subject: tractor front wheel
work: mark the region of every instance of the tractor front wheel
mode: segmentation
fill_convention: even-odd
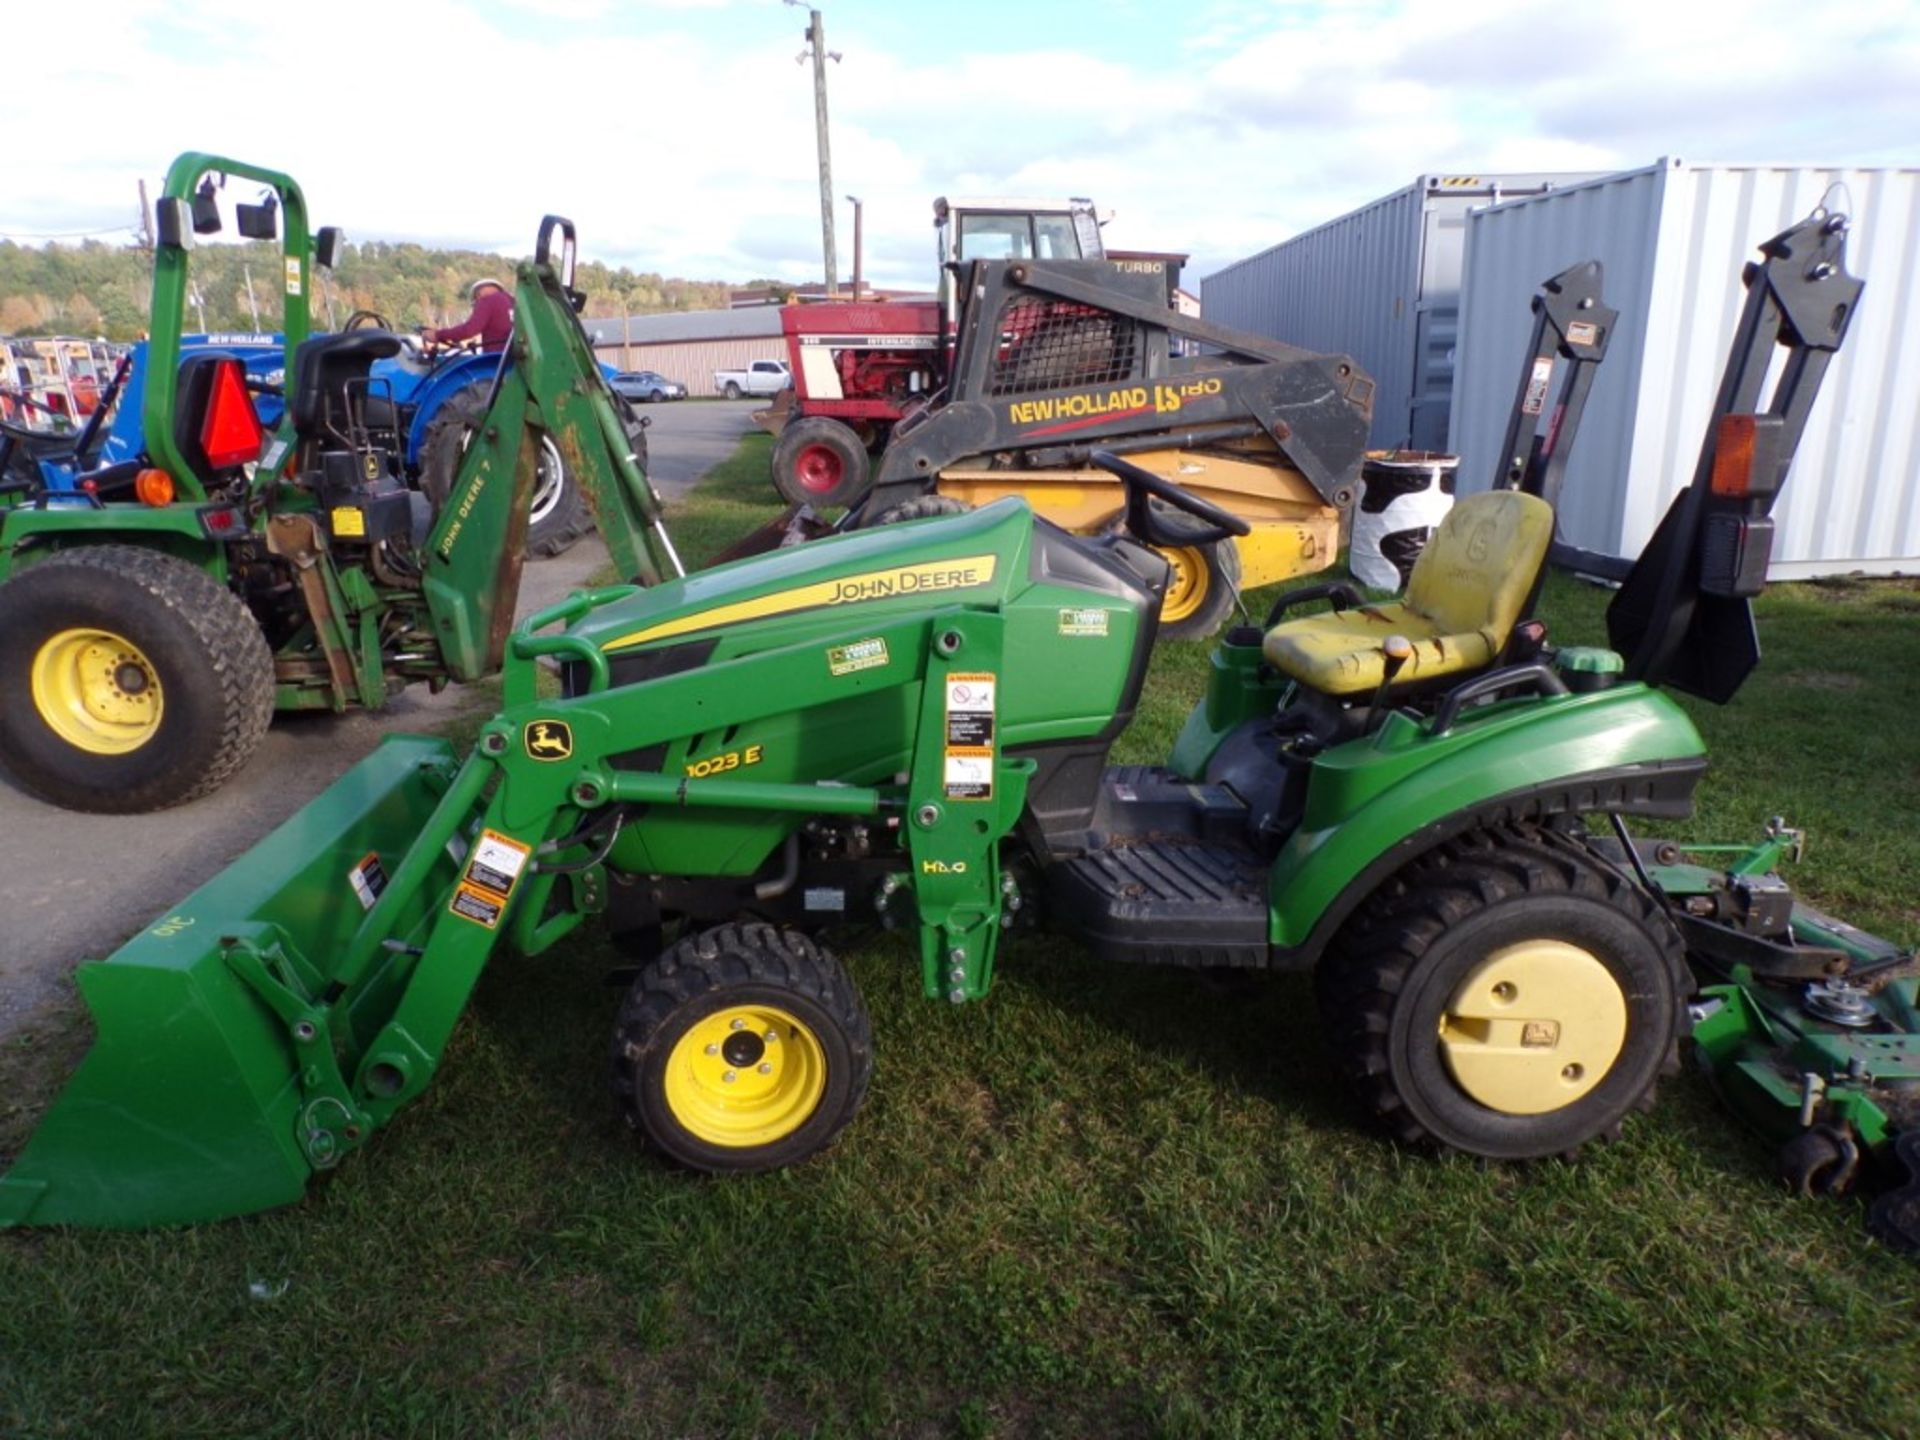
[[[20,570],[0,591],[0,755],[22,788],[48,802],[73,810],[128,814],[164,809],[212,791],[242,766],[259,744],[273,715],[274,661],[255,619],[239,599],[203,571],[173,556],[132,546],[103,545],[68,550]]]
[[[857,990],[836,959],[803,935],[761,923],[720,926],[682,939],[645,967],[632,985],[617,1022],[612,1049],[613,1088],[628,1122],[665,1155],[688,1168],[711,1173],[756,1172],[797,1164],[829,1145],[860,1108],[871,1075],[872,1049],[869,1022]]]
[[[781,432],[772,457],[773,482],[781,497],[791,505],[805,504],[815,508],[851,506],[863,498],[871,487],[871,458],[852,428],[830,417],[808,416],[788,423]]]
[[[1336,1056],[1378,1118],[1401,1140],[1505,1161],[1571,1155],[1586,1143],[1614,1138],[1627,1112],[1651,1107],[1658,1077],[1677,1070],[1677,1044],[1688,986],[1682,948],[1671,926],[1644,891],[1568,837],[1529,826],[1474,832],[1417,861],[1382,889],[1348,927],[1338,951],[1323,961],[1316,985]]]

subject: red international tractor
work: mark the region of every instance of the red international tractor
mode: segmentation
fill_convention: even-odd
[[[761,415],[761,423],[779,437],[773,460],[774,485],[789,503],[818,507],[851,505],[865,495],[871,484],[872,462],[885,447],[897,422],[944,384],[957,304],[952,291],[953,266],[966,260],[1105,260],[1097,217],[1091,200],[941,199],[933,202],[940,279],[938,293],[919,299],[812,303],[783,307],[782,324],[794,386]]]

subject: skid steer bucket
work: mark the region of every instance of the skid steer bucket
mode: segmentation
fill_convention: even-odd
[[[83,965],[76,976],[97,1031],[94,1045],[0,1184],[0,1226],[31,1223],[126,1227],[219,1219],[297,1200],[326,1157],[314,1157],[308,1110],[314,1072],[336,1059],[350,1075],[355,1047],[379,1025],[384,982],[377,972],[363,978],[325,1057],[296,1055],[300,1020],[290,1017],[289,995],[330,1001],[336,978],[324,968],[344,954],[373,900],[440,804],[458,767],[452,749],[443,741],[407,736],[389,740],[237,862],[103,961]],[[455,860],[443,853],[431,882],[405,902],[397,934],[416,933],[427,924],[427,909],[455,875]],[[392,965],[405,962],[403,948],[384,952]]]

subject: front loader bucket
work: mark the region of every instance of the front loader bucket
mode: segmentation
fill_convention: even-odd
[[[231,962],[234,937],[285,935],[304,957],[295,983],[322,996],[332,980],[325,968],[344,952],[369,905],[436,808],[457,766],[451,747],[439,739],[394,736],[230,867],[102,962],[82,964],[76,977],[98,1032],[93,1047],[0,1183],[0,1226],[31,1224],[130,1227],[212,1220],[300,1199],[314,1168],[300,1142],[301,1076],[287,1024]],[[419,925],[428,900],[419,899],[406,914],[407,925]]]

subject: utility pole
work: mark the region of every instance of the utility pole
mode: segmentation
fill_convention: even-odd
[[[145,181],[142,177],[138,182],[140,224],[137,234],[138,247],[150,254],[154,247],[154,237],[151,206],[148,197]]]
[[[861,297],[863,265],[863,203],[861,198],[850,195],[845,198],[852,204],[854,213],[852,290],[854,302],[858,302]]]
[[[256,334],[261,332],[260,316],[249,264],[243,262],[243,271],[247,297],[252,317],[253,329]]]
[[[833,188],[831,177],[830,145],[825,63],[828,58],[839,61],[842,55],[826,50],[822,15],[819,9],[809,9],[809,28],[804,32],[813,62],[817,144],[823,235],[824,263],[827,295],[837,295],[838,287]],[[795,59],[802,64],[808,57],[809,51],[804,51]],[[787,4],[798,5],[802,0],[784,0]]]

